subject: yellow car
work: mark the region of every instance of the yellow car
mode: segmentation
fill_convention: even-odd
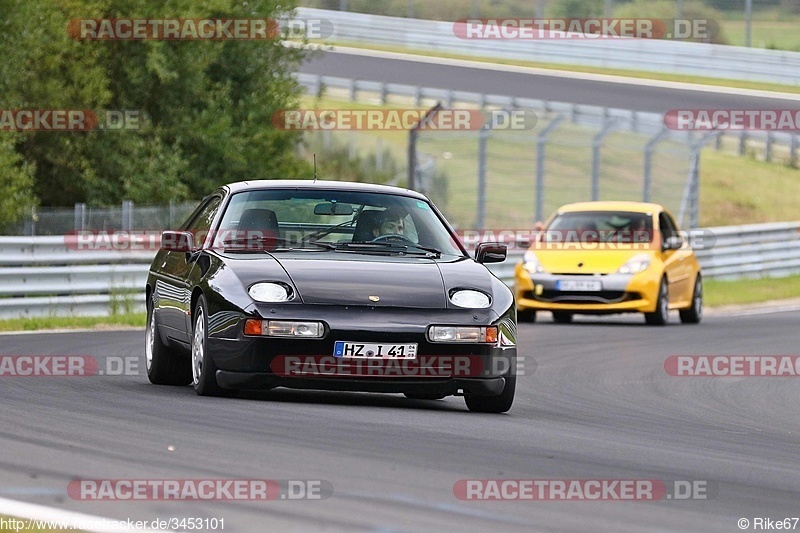
[[[678,310],[683,323],[699,323],[702,317],[702,286],[701,269],[692,249],[682,235],[672,215],[662,205],[636,202],[585,202],[562,206],[549,220],[525,254],[524,260],[516,266],[514,287],[519,321],[535,322],[537,310],[551,311],[556,323],[569,323],[575,314],[608,314],[637,312],[644,313],[647,324],[660,325],[667,324],[670,310]]]

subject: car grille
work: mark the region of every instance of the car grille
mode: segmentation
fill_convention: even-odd
[[[604,303],[608,304],[641,299],[640,293],[620,291],[573,291],[567,292],[552,290],[544,290],[541,295],[536,295],[531,291],[527,291],[523,296],[528,299],[532,299],[538,301],[552,303],[577,304]]]

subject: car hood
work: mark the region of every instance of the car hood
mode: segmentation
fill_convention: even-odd
[[[653,256],[652,250],[563,250],[539,250],[533,251],[542,267],[546,272],[560,274],[610,274],[615,272],[630,259],[641,254]]]
[[[221,254],[245,291],[252,284],[265,281],[283,282],[293,286],[302,302],[309,304],[423,308],[437,309],[456,308],[449,300],[448,295],[453,289],[473,289],[482,291],[493,297],[493,275],[482,265],[467,257],[445,256],[436,259],[411,256],[392,256],[321,252],[286,252],[266,255],[246,254]],[[378,297],[378,302],[369,297]]]
[[[340,304],[433,308],[447,307],[442,274],[435,261],[422,258],[408,258],[382,257],[378,260],[365,259],[361,256],[357,258],[341,255],[335,258],[311,258],[276,256],[279,262],[287,272],[304,303],[311,304]]]

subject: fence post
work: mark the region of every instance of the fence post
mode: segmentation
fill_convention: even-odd
[[[86,224],[86,203],[75,203],[74,208],[74,227],[75,231],[84,231]]]
[[[132,230],[133,222],[133,209],[134,205],[132,201],[128,200],[124,200],[122,204],[122,230],[128,231]]]
[[[383,171],[383,143],[381,137],[376,137],[376,171]]]
[[[650,200],[652,183],[652,162],[653,152],[656,144],[669,134],[669,131],[665,126],[662,130],[648,141],[645,147],[644,162],[643,202],[649,202]]]
[[[350,86],[350,101],[354,103],[357,99],[357,79],[353,79],[349,81],[351,82]]]
[[[388,100],[388,90],[386,82],[382,82],[380,88],[380,100],[382,105],[386,105]]]
[[[36,207],[32,205],[31,208],[30,219],[30,223],[26,225],[26,236],[36,236],[36,222],[37,218],[36,211]]]
[[[565,118],[563,115],[559,114],[537,135],[537,149],[536,176],[535,221],[543,221],[544,177],[545,147],[549,136]]]
[[[478,178],[477,211],[476,229],[484,229],[485,223],[486,201],[486,190],[487,154],[487,146],[489,134],[489,128],[487,124],[479,130],[478,159]]]
[[[765,162],[771,162],[772,158],[772,147],[773,137],[771,131],[766,131],[765,154]]]
[[[437,102],[437,104],[427,111],[423,118],[413,127],[409,131],[409,138],[407,152],[407,189],[416,190],[417,182],[417,146],[418,132],[419,128],[424,127],[442,107],[441,102]]]
[[[797,146],[798,142],[796,133],[791,133],[790,148],[790,166],[794,167],[795,165]]]
[[[173,230],[171,229],[175,228],[174,222],[175,214],[175,210],[174,201],[170,200],[169,206],[168,217],[168,229]]]
[[[744,157],[746,150],[747,134],[747,130],[742,130],[739,137],[739,155]]]
[[[616,118],[606,122],[605,112],[604,115],[604,125],[601,131],[594,136],[592,146],[592,165],[591,188],[591,197],[593,202],[599,200],[600,185],[599,184],[600,150],[604,138],[609,134],[616,124]]]
[[[719,135],[722,133],[718,131],[706,135],[691,144],[691,163],[689,175],[685,186],[678,218],[682,227],[687,209],[689,214],[689,228],[694,229],[698,227],[699,223],[699,177],[701,153],[703,147],[711,138]]]

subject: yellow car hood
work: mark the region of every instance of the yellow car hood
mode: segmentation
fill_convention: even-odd
[[[591,250],[557,249],[550,250],[532,249],[543,269],[548,273],[583,274],[608,274],[616,272],[626,262],[637,255],[644,254],[651,256],[652,261],[653,250],[632,249],[614,250]]]

